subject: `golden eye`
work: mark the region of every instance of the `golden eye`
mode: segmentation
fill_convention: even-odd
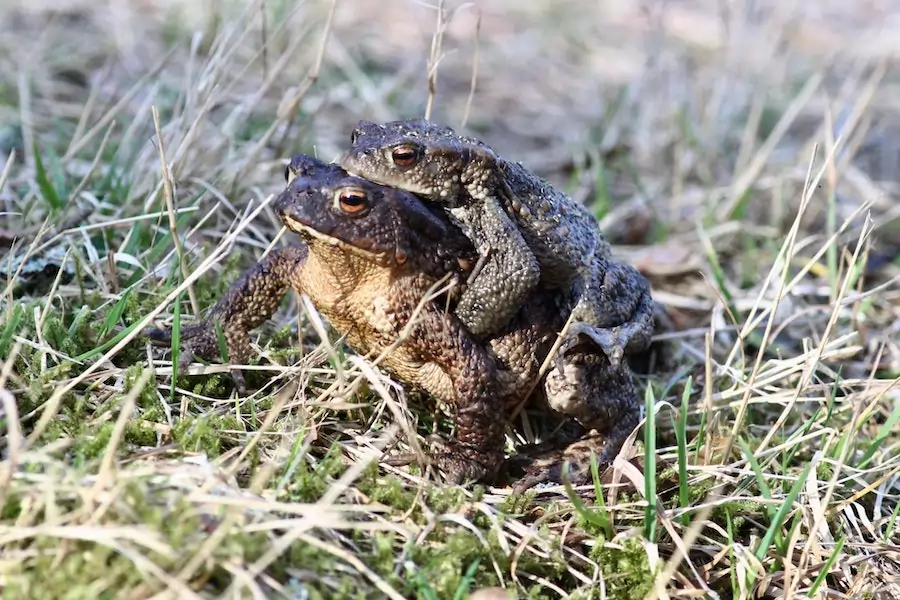
[[[368,197],[364,190],[357,189],[344,189],[337,192],[337,203],[341,210],[350,215],[357,214],[366,209],[368,205]]]
[[[402,167],[408,167],[414,165],[418,157],[418,152],[416,146],[406,145],[396,147],[392,152],[391,157],[395,165]]]

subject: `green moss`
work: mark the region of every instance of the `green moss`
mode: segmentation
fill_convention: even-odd
[[[151,379],[143,388],[140,392],[136,400],[136,404],[143,409],[151,409],[159,407],[160,401],[157,390]],[[135,363],[126,369],[124,375],[124,390],[125,394],[130,393],[138,382],[143,374],[143,365],[140,363]]]
[[[468,501],[462,489],[454,486],[443,487],[433,486],[427,490],[426,496],[429,507],[435,512],[439,514],[458,512],[462,505]]]
[[[43,434],[40,438],[40,442],[45,444],[62,438],[66,436],[66,430],[61,419],[53,419],[47,426]]]
[[[172,438],[181,450],[187,452],[202,452],[211,458],[219,456],[223,452],[235,446],[237,442],[228,431],[243,430],[242,426],[232,414],[219,416],[215,415],[209,415],[193,418],[180,419],[172,430]]]
[[[692,505],[698,504],[704,500],[714,485],[714,481],[710,480],[702,480],[698,482],[692,481],[688,487],[688,494],[689,504]]]
[[[71,432],[76,442],[73,450],[77,460],[85,462],[95,459],[103,455],[110,440],[115,425],[113,421],[106,421],[91,431],[86,431],[87,427],[83,428],[74,425],[73,428],[83,429],[81,431],[75,431]]]
[[[403,481],[396,477],[390,476],[379,478],[377,463],[372,462],[366,470],[363,477],[358,480],[357,485],[361,491],[371,498],[375,502],[388,506],[403,512],[410,510],[416,501],[417,493],[404,485]]]
[[[209,375],[179,378],[179,384],[185,386],[190,385],[193,394],[199,396],[208,396],[218,398],[227,398],[234,387],[234,381],[228,373],[215,373]],[[249,381],[247,385],[252,385]]]
[[[833,476],[834,472],[833,465],[824,461],[820,461],[815,465],[816,478],[820,481],[829,481]]]
[[[426,586],[432,590],[438,598],[452,598],[460,586],[464,574],[474,562],[478,561],[475,576],[475,587],[498,585],[496,575],[490,567],[492,555],[490,546],[486,547],[470,530],[462,529],[450,532],[444,526],[438,526],[427,541],[420,544],[412,544],[410,555],[411,560],[417,567],[414,572],[407,573],[405,587],[408,592],[420,589]],[[499,559],[502,570],[506,561],[504,557],[496,555],[492,558]]]
[[[54,313],[48,315],[44,323],[43,334],[49,345],[54,348],[69,356],[78,356],[94,348],[97,344],[96,326],[98,319],[98,314],[87,305],[84,305],[70,317],[63,321]]]
[[[129,444],[146,447],[155,447],[157,443],[157,434],[154,428],[141,422],[128,422],[124,432],[124,440]]]
[[[735,532],[740,532],[747,528],[756,529],[756,523],[769,521],[767,515],[772,506],[749,499],[733,499],[715,507],[709,517],[711,521],[722,523],[730,521]],[[718,536],[719,541],[726,545],[733,542],[725,536]],[[752,520],[748,520],[748,515],[753,516]],[[715,540],[717,537],[713,532],[712,536]]]
[[[47,392],[42,382],[37,379],[32,379],[28,381],[28,385],[24,392],[17,401],[19,413],[23,414],[31,412],[37,408],[49,398],[51,392]]]
[[[292,475],[290,482],[285,488],[283,500],[293,502],[314,502],[318,500],[330,485],[329,479],[339,477],[345,468],[340,445],[336,443],[331,446],[323,457],[314,467],[305,460],[301,460]]]
[[[20,500],[16,495],[8,494],[6,498],[4,498],[2,509],[0,512],[0,518],[3,522],[14,521],[20,516],[22,508],[22,504]]]
[[[272,333],[270,340],[272,345],[279,346],[293,346],[296,340],[295,334],[291,324],[286,324]]]
[[[106,545],[74,540],[61,547],[57,538],[39,537],[25,542],[29,551],[27,560],[17,562],[9,572],[3,598],[51,597],[55,598],[120,597],[141,586],[160,590],[158,580],[145,577],[143,569],[139,568],[125,555]],[[179,490],[148,485],[148,480],[131,480],[124,488],[117,501],[108,507],[99,526],[110,525],[125,528],[133,524],[145,531],[153,531],[158,534],[157,545],[161,543],[171,551],[162,553],[146,548],[140,552],[161,569],[171,572],[181,568],[207,538],[209,527],[221,524],[221,514],[200,514],[198,507],[185,501]],[[230,575],[219,566],[226,561],[249,562],[258,558],[271,547],[271,539],[264,533],[249,534],[235,527],[226,533],[221,543],[214,546],[210,559],[201,565],[197,577],[207,579],[207,586],[222,592],[230,582]],[[329,555],[309,550],[304,557],[310,564],[317,554],[323,570],[334,569],[334,560]],[[67,509],[77,509],[71,502]]]
[[[113,549],[102,545],[83,542],[69,542],[65,553],[60,553],[59,539],[47,537],[37,537],[31,545],[32,559],[28,561],[28,571],[16,569],[10,575],[4,590],[4,598],[19,599],[42,597],[66,599],[95,598],[115,598],[118,590],[131,589],[141,584],[143,577],[140,570],[135,568],[132,562],[124,558]]]
[[[509,495],[499,504],[497,508],[500,513],[511,516],[520,515],[525,512],[535,499],[536,492],[533,488],[520,493],[516,492]]]
[[[64,408],[67,418],[74,422],[81,422],[86,420],[90,406],[88,401],[88,397],[84,395],[75,395],[74,400]]]
[[[602,571],[606,585],[607,598],[613,600],[617,599],[626,600],[643,597],[652,588],[654,575],[651,569],[645,549],[637,538],[630,538],[615,547],[605,544],[599,544],[592,549],[589,556],[598,563]]]
[[[391,531],[378,531],[370,533],[355,531],[356,542],[369,549],[367,563],[376,573],[391,574],[396,564],[396,560],[401,550],[401,545],[396,533]]]
[[[364,600],[371,596],[360,576],[355,574],[353,569],[347,567],[345,563],[319,547],[302,541],[297,541],[271,565],[268,571],[277,580],[285,583],[289,589],[298,590],[297,597],[326,600],[334,598],[344,600]],[[241,535],[233,539],[250,549],[244,555],[245,561],[255,560],[260,555],[271,547],[271,540],[266,537],[258,535],[251,536]]]
[[[142,320],[147,315],[142,309],[137,293],[129,293],[123,297],[121,301],[123,305],[121,309],[122,320],[124,325],[129,326]]]
[[[162,403],[158,402],[156,406],[143,410],[141,414],[141,418],[146,421],[150,422],[163,423],[167,419],[163,409]]]

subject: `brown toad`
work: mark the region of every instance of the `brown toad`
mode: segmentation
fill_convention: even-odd
[[[456,134],[452,129],[419,119],[378,124],[361,121],[351,135],[351,148],[341,157],[341,165],[353,175],[418,194],[444,207],[484,257],[484,267],[474,278],[461,298],[456,312],[475,335],[489,335],[509,321],[538,283],[565,291],[569,295],[572,323],[561,353],[576,344],[580,333],[589,336],[601,347],[615,367],[624,355],[647,349],[654,329],[653,303],[648,282],[634,267],[611,259],[610,250],[599,229],[597,221],[588,210],[521,165],[503,158],[481,141]]]
[[[327,165],[305,155],[295,156],[288,168],[289,186],[273,206],[285,224],[303,237],[309,246],[286,248],[270,254],[232,286],[203,323],[183,330],[183,337],[196,355],[212,360],[217,353],[215,325],[222,326],[230,359],[241,362],[249,358],[249,331],[271,315],[289,287],[308,294],[313,303],[358,352],[379,354],[396,345],[381,364],[401,380],[423,389],[456,409],[456,441],[436,458],[438,465],[452,483],[494,475],[502,455],[505,410],[524,399],[542,383],[551,407],[558,397],[578,396],[576,418],[585,427],[596,430],[600,463],[609,463],[639,419],[639,410],[630,373],[625,366],[612,370],[604,355],[573,351],[567,359],[567,380],[552,372],[541,382],[539,369],[565,321],[556,292],[534,292],[511,323],[485,345],[475,339],[454,315],[444,309],[458,301],[459,288],[452,288],[447,297],[430,297],[436,283],[447,276],[460,280],[471,270],[476,254],[471,242],[437,210],[433,210],[413,195],[346,175],[337,165]],[[555,476],[559,465],[541,466],[525,473],[530,484]],[[157,329],[150,335],[157,343],[170,341],[170,333]],[[587,475],[587,462],[577,465],[578,481]],[[409,324],[417,309],[420,315]]]

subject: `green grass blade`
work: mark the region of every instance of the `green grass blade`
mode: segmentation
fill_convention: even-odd
[[[179,294],[176,298],[173,305],[173,318],[171,343],[172,365],[172,383],[170,391],[170,402],[175,405],[179,371],[179,362],[181,354],[181,301],[184,294]]]
[[[592,480],[594,485],[596,507],[594,512],[602,518],[602,526],[607,539],[611,539],[614,535],[612,524],[612,520],[607,509],[600,479],[599,466],[595,453],[593,451],[590,457],[590,464],[592,476]]]
[[[94,357],[101,354],[115,345],[124,338],[129,335],[134,331],[139,323],[135,322],[123,330],[106,342],[74,358],[77,363]]]
[[[4,325],[2,336],[0,336],[0,357],[5,359],[8,355],[9,348],[13,337],[18,330],[25,313],[25,309],[23,304],[20,303],[15,305],[12,311],[12,315],[8,322]]]
[[[51,182],[49,178],[36,143],[33,146],[33,153],[35,162],[36,180],[42,196],[51,208],[53,212],[61,211],[64,207],[64,203],[56,189]]]
[[[98,337],[104,337],[107,333],[115,328],[116,324],[120,321],[132,292],[132,288],[130,288],[125,290],[125,291],[114,305],[107,315],[98,333]]]
[[[818,589],[824,583],[826,578],[832,567],[841,553],[845,544],[846,538],[842,536],[837,542],[834,549],[821,569],[816,579],[810,589],[809,597],[816,597]]]
[[[475,574],[480,563],[480,559],[476,559],[471,563],[463,577],[454,595],[454,600],[461,600],[466,597],[469,589],[475,579]]]
[[[602,529],[606,533],[611,537],[611,526],[604,506],[601,511],[592,510],[586,506],[579,496],[575,492],[569,478],[569,466],[567,462],[563,467],[562,472],[562,482],[568,498],[572,504],[575,511],[588,523]],[[592,467],[596,462],[595,452],[591,452]],[[597,485],[595,480],[595,491]]]
[[[762,562],[768,549],[772,544],[773,539],[778,535],[782,535],[780,528],[790,511],[792,510],[793,504],[804,485],[812,468],[813,463],[809,462],[790,490],[787,496],[775,515],[773,520],[760,543],[755,552],[755,556]]]
[[[678,462],[679,486],[679,500],[681,509],[689,507],[690,497],[688,488],[687,465],[687,421],[689,401],[692,388],[692,377],[688,376],[682,395],[677,424],[675,428],[675,433],[677,446]],[[686,512],[680,516],[682,524],[686,527],[690,525],[690,515]]]
[[[645,398],[646,419],[644,429],[645,447],[644,452],[645,464],[644,468],[645,480],[645,496],[648,504],[645,509],[644,526],[645,537],[652,542],[656,542],[657,522],[657,498],[656,475],[657,471],[656,460],[656,441],[655,398],[652,385],[647,387]]]
[[[894,428],[900,418],[900,403],[895,403],[892,410],[891,414],[878,430],[874,438],[868,446],[860,460],[856,468],[861,469],[865,469],[875,454],[882,446],[885,440],[894,433]]]
[[[900,503],[895,504],[895,505],[890,518],[887,525],[883,539],[885,543],[889,543],[892,537],[892,534],[896,524],[897,518],[900,513]]]

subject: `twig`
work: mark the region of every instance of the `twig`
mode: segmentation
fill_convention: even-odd
[[[151,109],[158,143],[158,147],[161,164],[161,171],[164,195],[173,242],[175,247],[183,277],[187,280],[189,274],[182,244],[177,232],[177,223],[173,188],[165,154],[164,143],[159,120],[158,108],[154,105]],[[192,284],[188,285],[187,289],[194,315],[200,317],[200,307]]]
[[[436,29],[432,38],[432,42],[427,71],[428,95],[425,113],[425,120],[430,119],[437,83],[437,75],[440,51],[442,43],[445,20],[445,13],[443,0],[438,0]]]
[[[268,51],[267,28],[266,1],[262,0],[260,4],[261,32],[263,80],[268,79]]]
[[[481,10],[477,8],[477,18],[475,30],[475,34],[473,58],[472,74],[469,94],[467,100],[461,125],[461,128],[465,128],[468,120],[475,92],[478,72],[479,52],[479,45],[482,14]]]

